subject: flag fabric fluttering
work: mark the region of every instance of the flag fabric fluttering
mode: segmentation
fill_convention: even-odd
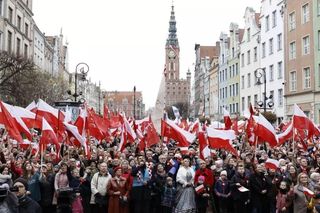
[[[230,113],[224,108],[223,107],[224,114],[224,118],[225,130],[230,130],[232,125],[232,122],[230,117]]]
[[[266,160],[265,164],[265,168],[277,170],[279,167],[279,161],[274,159],[270,159],[270,158]]]
[[[258,139],[269,143],[270,146],[273,147],[277,146],[278,142],[278,138],[277,138],[275,130],[271,123],[261,114],[260,113],[258,117],[255,117],[257,126],[255,129],[255,135],[260,138]]]

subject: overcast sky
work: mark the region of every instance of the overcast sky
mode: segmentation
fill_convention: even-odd
[[[69,71],[73,73],[78,62],[85,62],[90,66],[89,76],[93,82],[101,82],[103,90],[132,91],[135,84],[137,91],[142,91],[146,108],[154,106],[165,62],[164,51],[166,39],[168,35],[169,22],[172,0],[166,0],[45,0],[33,0],[33,6],[34,18],[41,31],[48,35],[58,35],[62,27],[64,38],[69,42]],[[229,22],[237,22],[240,27],[244,26],[243,16],[247,5],[259,12],[261,0],[175,0],[174,2],[177,25],[177,34],[180,46],[180,72],[183,79],[189,67],[193,75],[195,56],[194,47],[195,43],[202,45],[214,45],[218,39],[221,31],[228,32]]]

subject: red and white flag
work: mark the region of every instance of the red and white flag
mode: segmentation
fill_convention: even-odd
[[[282,145],[284,143],[288,140],[292,138],[293,136],[293,126],[291,121],[289,125],[282,133],[278,134],[277,135],[278,141],[278,145]]]
[[[120,136],[120,141],[118,149],[118,151],[122,152],[124,149],[127,143],[127,137],[125,129],[125,128],[124,124],[122,127],[121,138]]]
[[[45,119],[46,118],[42,118],[42,133],[39,145],[43,147],[43,148],[48,144],[52,144],[56,145],[57,150],[59,150],[60,146],[58,142],[58,139],[55,133],[52,128],[49,124]]]
[[[199,119],[196,119],[196,121],[192,123],[189,127],[189,130],[188,131],[194,134],[197,134],[198,133],[200,128],[200,124]]]
[[[9,110],[5,107],[3,102],[1,100],[0,102],[1,113],[0,115],[1,119],[0,119],[2,123],[5,127],[8,132],[9,136],[16,140],[17,141],[21,143],[23,142],[22,136],[20,134],[18,126],[15,120],[8,111]]]
[[[77,126],[67,123],[69,122],[64,122],[65,127],[68,133],[72,134],[72,135],[80,145],[84,148],[86,155],[88,154],[87,151],[87,149],[86,138],[84,137],[80,134],[78,129]]]
[[[236,156],[238,156],[238,152],[236,150],[232,145],[232,140],[235,140],[236,138],[235,132],[232,130],[219,130],[211,128],[207,128],[207,136],[210,147],[210,148],[221,149],[221,148],[227,150],[231,153]]]
[[[303,191],[305,195],[309,197],[313,197],[315,194],[315,193],[306,187],[303,187]]]
[[[230,117],[230,113],[224,108],[223,107],[224,114],[224,118],[225,130],[230,130],[232,125],[232,122]]]
[[[199,141],[200,157],[203,160],[205,160],[205,158],[209,157],[211,154],[207,141],[205,134],[205,132],[201,131],[200,130],[198,137]]]
[[[137,136],[134,130],[131,126],[124,113],[122,116],[121,114],[122,118],[122,122],[124,125],[123,124],[124,130],[125,132],[126,130],[127,139],[131,142],[133,143],[137,137]]]
[[[262,114],[258,114],[260,115],[254,119],[256,119],[256,123],[257,125],[255,131],[255,135],[259,137],[259,139],[269,143],[271,147],[273,147],[277,146],[278,142],[275,130],[274,128],[269,121],[265,119],[265,118]]]
[[[203,184],[200,185],[196,187],[195,188],[196,193],[198,193],[198,194],[203,192],[205,188]]]
[[[274,159],[269,159],[271,158],[267,159],[265,163],[265,167],[269,169],[273,169],[275,170],[279,168],[279,161]]]
[[[299,129],[303,129],[308,130],[308,138],[309,138],[313,135],[319,136],[320,135],[320,131],[317,127],[305,114],[298,106],[297,104],[294,104],[293,124],[293,127]]]

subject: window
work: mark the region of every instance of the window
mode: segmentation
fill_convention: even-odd
[[[9,22],[11,22],[12,24],[13,18],[13,10],[10,6],[8,9],[8,18]]]
[[[282,71],[282,61],[278,62],[277,68],[278,67],[277,69],[278,71],[278,79],[282,79],[283,76]]]
[[[248,96],[247,98],[248,104],[246,105],[250,106],[251,102],[251,96]]]
[[[247,53],[247,63],[249,66],[250,62],[250,50],[248,50]]]
[[[21,45],[21,41],[18,37],[17,40],[16,53],[18,57],[20,54]]]
[[[235,95],[238,96],[239,92],[239,85],[240,84],[236,83],[235,90]]]
[[[17,27],[20,31],[21,29],[21,17],[19,16],[17,16]]]
[[[2,16],[3,12],[2,13],[3,5],[3,0],[0,0],[0,16]]]
[[[293,12],[289,14],[289,31],[291,31],[295,29],[296,28],[296,24],[295,21],[296,23],[295,18],[295,12]]]
[[[270,96],[269,96],[271,101],[274,102],[274,91],[272,89],[270,92]]]
[[[296,91],[296,85],[297,87],[296,82],[296,71],[292,71],[291,73],[290,71],[290,91]]]
[[[250,88],[251,86],[251,73],[248,73],[247,76],[247,84],[248,86],[246,87]]]
[[[235,65],[232,65],[232,75],[234,78],[235,74]]]
[[[235,51],[233,46],[232,48],[232,57],[233,59],[235,55]]]
[[[241,56],[241,66],[244,67],[244,53],[242,53]]]
[[[309,21],[309,5],[308,3],[302,6],[302,17],[301,15],[302,21],[301,19],[302,24],[303,24]]]
[[[266,26],[266,32],[269,31],[269,15],[265,17],[265,26],[266,24],[265,28]]]
[[[245,76],[243,76],[245,75],[241,76],[241,89],[244,89],[245,87]]]
[[[311,87],[311,83],[310,79],[311,75],[310,71],[310,67],[305,67],[307,68],[303,68],[304,82],[304,89],[309,89]]]
[[[240,112],[239,111],[239,105],[240,104],[236,103],[236,113]]]
[[[28,46],[26,43],[24,46],[24,57],[27,58],[28,56]]]
[[[173,62],[170,62],[170,71],[174,69],[174,67]]]
[[[263,59],[266,55],[265,42],[263,42],[262,45],[262,57]]]
[[[254,47],[254,62],[258,61],[257,60],[257,47]]]
[[[25,24],[25,34],[28,38],[29,34],[28,35],[29,32],[29,26],[26,22]]]
[[[232,94],[232,87],[233,86],[229,85],[229,97],[230,97],[234,96]]]
[[[246,110],[245,109],[245,97],[242,97],[241,103],[242,107],[241,105],[242,108],[242,111]]]
[[[279,106],[283,106],[283,89],[278,89],[278,104]]]
[[[282,50],[282,33],[281,33],[277,35],[277,49],[278,51]]]
[[[277,23],[277,17],[276,10],[272,12],[272,26],[273,28],[276,27]]]
[[[295,59],[296,57],[296,43],[295,42],[291,42],[289,45],[289,60]]]
[[[302,50],[302,55],[306,55],[310,53],[310,38],[311,37],[307,36],[303,38],[302,45],[303,45]]]
[[[238,75],[239,74],[238,63],[235,64],[236,75]],[[319,31],[319,33],[320,33],[320,32]],[[319,44],[320,44],[320,43],[319,42]]]
[[[317,0],[317,13],[319,17],[320,15],[320,0]]]
[[[8,53],[12,53],[12,34],[9,30],[8,32],[8,36],[7,40],[8,44],[8,48],[7,49]]]
[[[225,80],[227,80],[227,69],[225,69]]]
[[[274,79],[274,72],[273,65],[270,65],[269,68],[269,81],[273,81]]]
[[[269,41],[269,55],[273,54],[273,38],[270,38]]]
[[[250,42],[251,35],[250,34],[250,28],[248,28],[247,31],[247,42]]]

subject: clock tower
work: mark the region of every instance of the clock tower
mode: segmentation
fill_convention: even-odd
[[[178,40],[177,35],[176,21],[175,16],[174,6],[172,4],[171,9],[171,13],[169,23],[169,32],[165,47],[165,67],[166,67],[164,75],[164,91],[164,98],[165,106],[170,106],[174,105],[178,103],[187,103],[189,106],[190,94],[190,83],[191,75],[188,71],[186,79],[180,79],[180,49]]]
[[[179,44],[176,32],[177,32],[175,16],[174,7],[172,4],[171,17],[170,15],[169,28],[169,32],[168,37],[166,41],[165,52],[166,52],[165,56],[166,72],[166,81],[179,79],[179,53],[180,51]]]

